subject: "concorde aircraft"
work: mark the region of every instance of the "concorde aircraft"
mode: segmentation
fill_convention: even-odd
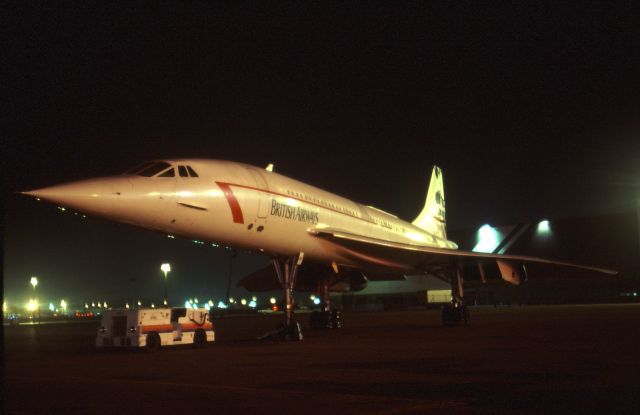
[[[456,243],[447,239],[445,220],[446,209],[442,170],[434,165],[423,210],[411,223],[379,209],[358,203],[274,172],[272,165],[262,168],[230,161],[198,159],[172,159],[147,162],[120,175],[85,180],[24,192],[28,195],[85,213],[147,229],[263,253],[271,257],[273,264],[244,278],[240,283],[250,290],[270,290],[279,286],[284,290],[285,318],[279,336],[301,340],[300,326],[293,319],[293,289],[318,289],[324,301],[321,321],[330,322],[336,317],[329,304],[329,291],[361,290],[368,281],[401,279],[406,274],[424,274],[445,275],[452,283],[452,302],[450,309],[464,313],[462,264],[477,263],[481,279],[485,281],[484,264],[495,263],[503,280],[517,286],[526,275],[525,263],[543,263],[581,268],[613,275],[614,271],[525,256],[490,254],[459,250]],[[456,316],[449,311],[444,316]]]

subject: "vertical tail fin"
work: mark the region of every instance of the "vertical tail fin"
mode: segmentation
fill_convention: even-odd
[[[442,171],[438,166],[434,166],[432,172],[425,203],[423,209],[416,219],[411,223],[414,225],[441,238],[446,239],[445,203]]]

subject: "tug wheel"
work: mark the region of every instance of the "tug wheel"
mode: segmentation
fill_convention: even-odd
[[[148,334],[146,340],[146,351],[151,352],[156,352],[160,350],[161,346],[161,341],[159,336],[158,333],[153,332]]]
[[[195,348],[203,348],[207,341],[206,338],[206,334],[204,330],[202,329],[197,329],[194,334],[194,343],[193,343]]]

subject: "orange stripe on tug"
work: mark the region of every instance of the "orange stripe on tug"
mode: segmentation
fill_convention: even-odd
[[[207,322],[202,325],[194,324],[180,324],[182,332],[187,331],[194,331],[197,329],[212,330],[213,326],[211,322]]]
[[[170,324],[162,324],[160,325],[151,325],[141,326],[141,333],[157,332],[172,331],[174,327]]]

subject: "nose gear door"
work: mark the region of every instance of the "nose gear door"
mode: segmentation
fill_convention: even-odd
[[[256,222],[263,224],[266,220],[269,212],[270,206],[270,199],[268,191],[268,184],[262,172],[255,170],[251,169],[247,169],[250,175],[253,179],[258,190],[256,190],[257,206],[258,204],[257,214],[257,218]]]

